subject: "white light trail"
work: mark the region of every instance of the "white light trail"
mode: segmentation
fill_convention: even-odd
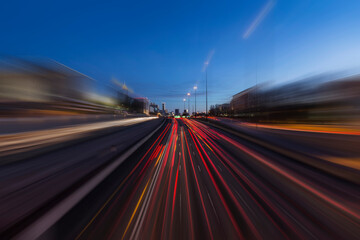
[[[253,33],[258,26],[268,14],[274,6],[275,5],[275,1],[273,0],[269,0],[271,1],[268,1],[266,5],[265,5],[257,16],[251,24],[247,29],[243,35],[243,38],[246,39]]]

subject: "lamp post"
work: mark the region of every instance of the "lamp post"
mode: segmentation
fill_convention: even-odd
[[[188,107],[188,111],[190,117],[190,100],[189,96],[190,98],[190,93],[187,93]]]
[[[206,69],[206,114],[205,112],[206,119],[207,121],[208,113],[208,97],[207,93],[208,95],[207,84],[207,70],[208,62],[206,62],[206,66],[207,64]]]
[[[197,116],[196,103],[196,94],[197,86],[194,86],[195,94],[195,118]]]
[[[185,105],[186,99],[185,98],[183,99],[184,105],[184,114],[186,112]]]

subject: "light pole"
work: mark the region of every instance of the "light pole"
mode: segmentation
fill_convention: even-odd
[[[208,110],[208,102],[207,87],[207,65],[206,67],[206,115],[205,113],[206,117],[206,121],[207,120]],[[208,65],[208,62],[205,64]]]
[[[188,111],[190,117],[190,100],[189,96],[190,98],[190,93],[187,93],[188,107]]]
[[[195,118],[197,116],[196,103],[196,94],[197,86],[194,86],[195,94]]]
[[[183,99],[184,105],[184,114],[186,112],[185,105],[186,99],[185,98]]]

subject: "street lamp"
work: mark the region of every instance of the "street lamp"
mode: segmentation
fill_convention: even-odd
[[[208,109],[208,93],[207,86],[208,88],[207,84],[208,86],[207,79],[207,69],[209,62],[204,63],[206,64],[206,110],[205,114],[206,118],[207,121]]]
[[[185,98],[183,99],[184,105],[184,114],[186,112],[185,105],[186,99]]]
[[[190,98],[190,93],[187,93],[188,107],[188,111],[190,117],[190,101],[189,96]]]
[[[197,116],[196,103],[196,94],[197,86],[194,86],[195,94],[195,118]]]

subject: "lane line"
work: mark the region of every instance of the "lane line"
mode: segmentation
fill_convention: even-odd
[[[128,150],[121,156],[108,166],[91,179],[77,190],[71,194],[46,213],[40,218],[36,220],[15,236],[14,239],[19,240],[34,240],[39,237],[71,209],[79,202],[108,176],[124,161],[130,156],[139,148],[164,125],[165,120],[161,125],[152,132],[146,137],[141,140],[136,144]]]

